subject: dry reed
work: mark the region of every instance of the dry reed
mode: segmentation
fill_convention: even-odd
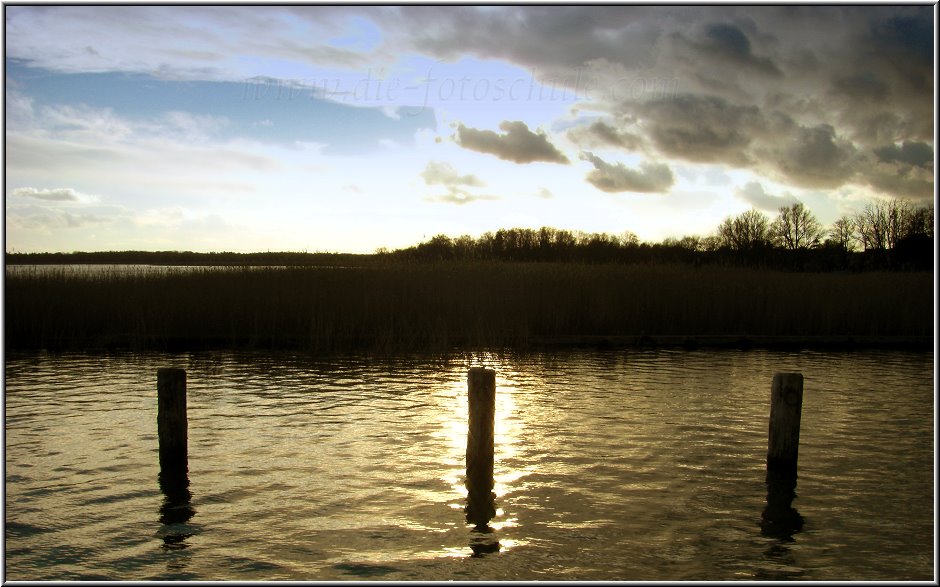
[[[219,268],[160,273],[113,271],[82,273],[52,270],[7,273],[6,282],[6,348],[299,348],[315,351],[362,350],[387,351],[460,348],[521,348],[543,338],[590,336],[702,336],[725,335],[796,337],[927,337],[933,330],[933,273],[792,273],[751,269],[670,265],[600,265],[557,263],[456,262],[399,264],[343,269],[315,268]]]

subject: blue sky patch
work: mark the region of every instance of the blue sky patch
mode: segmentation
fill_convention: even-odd
[[[323,144],[325,154],[358,154],[378,149],[384,140],[411,146],[416,130],[437,128],[432,108],[374,107],[345,104],[323,98],[323,87],[270,78],[257,78],[239,82],[192,81],[165,80],[142,74],[124,73],[88,73],[62,74],[29,67],[7,59],[7,74],[19,91],[33,100],[36,106],[79,105],[111,110],[119,116],[138,121],[158,118],[172,111],[225,119],[228,123],[211,129],[213,136],[222,139],[242,138],[284,144],[299,142]]]

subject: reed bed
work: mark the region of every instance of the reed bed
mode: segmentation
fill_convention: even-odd
[[[727,335],[797,337],[928,337],[933,329],[933,273],[792,273],[751,269],[673,265],[601,265],[558,263],[453,262],[402,264],[343,269],[315,268],[211,268],[161,274],[121,270],[82,272],[60,270],[8,272],[5,289],[5,340],[7,348],[81,349],[88,348],[181,349],[226,348],[294,348],[320,352],[348,350],[396,351],[462,348],[522,348],[544,338],[588,336],[700,336]]]

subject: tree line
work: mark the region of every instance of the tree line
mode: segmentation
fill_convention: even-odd
[[[397,259],[427,261],[470,260],[599,262],[655,262],[711,263],[797,270],[833,271],[840,270],[929,270],[933,268],[934,211],[932,204],[918,207],[906,200],[883,200],[870,203],[855,215],[844,215],[828,227],[822,225],[811,211],[801,203],[780,207],[774,219],[756,208],[725,218],[712,233],[704,237],[695,235],[667,239],[659,243],[642,243],[634,233],[627,231],[619,235],[573,231],[548,227],[538,229],[514,228],[488,232],[477,238],[466,235],[454,238],[441,234],[417,245],[392,251],[380,249],[377,255]]]
[[[934,205],[917,206],[906,200],[882,200],[871,203],[854,215],[844,215],[827,228],[801,203],[780,207],[774,219],[755,208],[725,219],[709,235],[665,239],[659,243],[642,242],[629,230],[618,235],[543,227],[539,229],[514,228],[485,233],[476,239],[468,235],[453,238],[440,234],[415,246],[394,250],[380,249],[373,255],[317,252],[200,253],[188,251],[120,251],[52,253],[5,253],[6,264],[104,264],[362,266],[399,261],[482,261],[487,260],[539,262],[715,264],[812,271],[867,270],[932,270],[934,258]]]

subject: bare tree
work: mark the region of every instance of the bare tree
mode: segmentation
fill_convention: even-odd
[[[888,248],[893,249],[901,239],[905,237],[911,224],[911,219],[915,210],[909,200],[888,200],[887,211],[887,242]]]
[[[844,215],[836,220],[829,232],[830,238],[842,248],[842,250],[847,252],[853,250],[856,242],[856,232],[854,220],[849,215]]]
[[[640,242],[639,236],[629,230],[625,230],[622,234],[619,239],[620,244],[624,246],[638,246]]]
[[[911,236],[922,235],[929,238],[933,238],[934,228],[934,209],[933,204],[929,204],[917,208],[912,211],[908,219],[908,224],[905,236]]]
[[[710,252],[718,251],[721,247],[723,245],[719,226],[719,234],[709,235],[701,239],[700,244],[700,250]]]
[[[678,241],[678,245],[690,251],[694,252],[704,250],[705,246],[701,237],[694,235],[684,236]]]
[[[734,250],[748,250],[767,245],[770,241],[770,235],[767,217],[761,212],[755,209],[751,209],[733,218],[728,216],[717,228],[717,236],[722,246],[727,246]]]
[[[772,237],[777,245],[790,250],[813,248],[819,245],[824,234],[824,230],[814,215],[799,202],[791,206],[779,208],[779,214],[772,224],[770,230]]]
[[[854,216],[854,223],[860,240],[865,250],[879,250],[892,249],[903,239],[912,235],[921,234],[932,237],[933,231],[933,214],[932,207],[915,208],[909,200],[899,199],[890,199],[870,203]]]
[[[864,250],[884,250],[888,248],[888,211],[889,203],[885,201],[869,202],[865,207],[854,216],[854,226]]]

